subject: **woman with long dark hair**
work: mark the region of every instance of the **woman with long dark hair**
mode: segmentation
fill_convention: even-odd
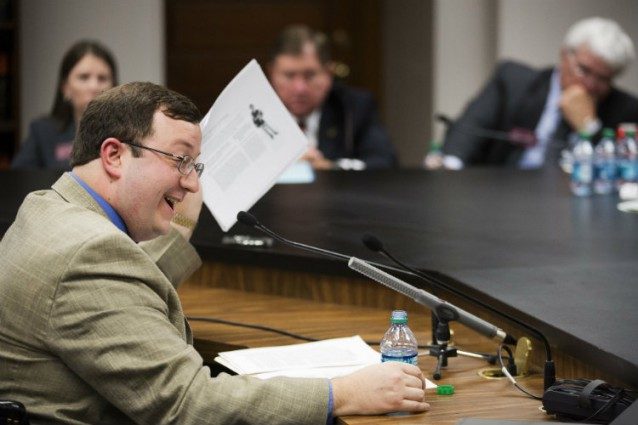
[[[12,163],[12,168],[51,168],[68,169],[73,141],[78,123],[89,102],[99,94],[117,84],[117,71],[114,57],[107,48],[95,41],[84,40],[76,43],[66,52],[61,63],[55,100],[50,114],[35,120],[30,124],[28,136]]]

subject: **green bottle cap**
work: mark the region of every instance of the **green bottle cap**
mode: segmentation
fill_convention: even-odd
[[[614,129],[610,128],[604,128],[602,132],[602,136],[608,138],[613,138],[615,137],[615,133]]]
[[[436,391],[437,395],[450,395],[454,394],[454,386],[452,385],[438,385]]]

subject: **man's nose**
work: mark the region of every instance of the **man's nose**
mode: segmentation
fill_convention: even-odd
[[[182,187],[188,191],[194,193],[198,191],[200,187],[199,177],[196,170],[192,170],[188,175],[182,175],[181,182]]]
[[[305,78],[302,77],[304,76],[298,76],[293,79],[292,84],[293,88],[296,93],[303,92],[305,92],[308,88],[308,83]]]

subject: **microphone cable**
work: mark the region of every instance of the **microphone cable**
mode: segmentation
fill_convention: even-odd
[[[534,395],[526,390],[521,386],[518,383],[504,364],[502,354],[502,350],[505,349],[510,357],[510,359],[513,359],[513,355],[510,348],[500,342],[498,350],[498,360],[501,367],[501,371],[514,386],[528,396],[536,400],[542,401],[543,400],[541,396]]]
[[[322,340],[322,339],[307,336],[269,326],[255,324],[245,323],[224,319],[207,316],[186,316],[187,321],[199,321],[211,323],[215,323],[238,327],[258,330],[277,334],[299,340],[310,342],[314,342]],[[364,340],[365,343],[369,345],[380,345],[380,341],[374,341]],[[418,345],[418,348],[423,349],[428,349],[433,347],[430,345]]]

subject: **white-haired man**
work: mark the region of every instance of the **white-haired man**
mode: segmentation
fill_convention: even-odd
[[[568,31],[562,45],[559,64],[553,68],[537,70],[522,64],[510,61],[501,63],[482,91],[469,104],[458,120],[448,128],[443,147],[444,157],[442,163],[426,158],[426,164],[432,168],[442,166],[456,169],[473,165],[493,165],[523,168],[537,168],[556,162],[571,133],[586,132],[596,139],[603,127],[615,127],[622,122],[638,122],[638,99],[612,86],[613,80],[624,71],[635,55],[632,41],[616,22],[606,19],[595,17],[576,22]],[[495,138],[497,131],[501,136]]]

